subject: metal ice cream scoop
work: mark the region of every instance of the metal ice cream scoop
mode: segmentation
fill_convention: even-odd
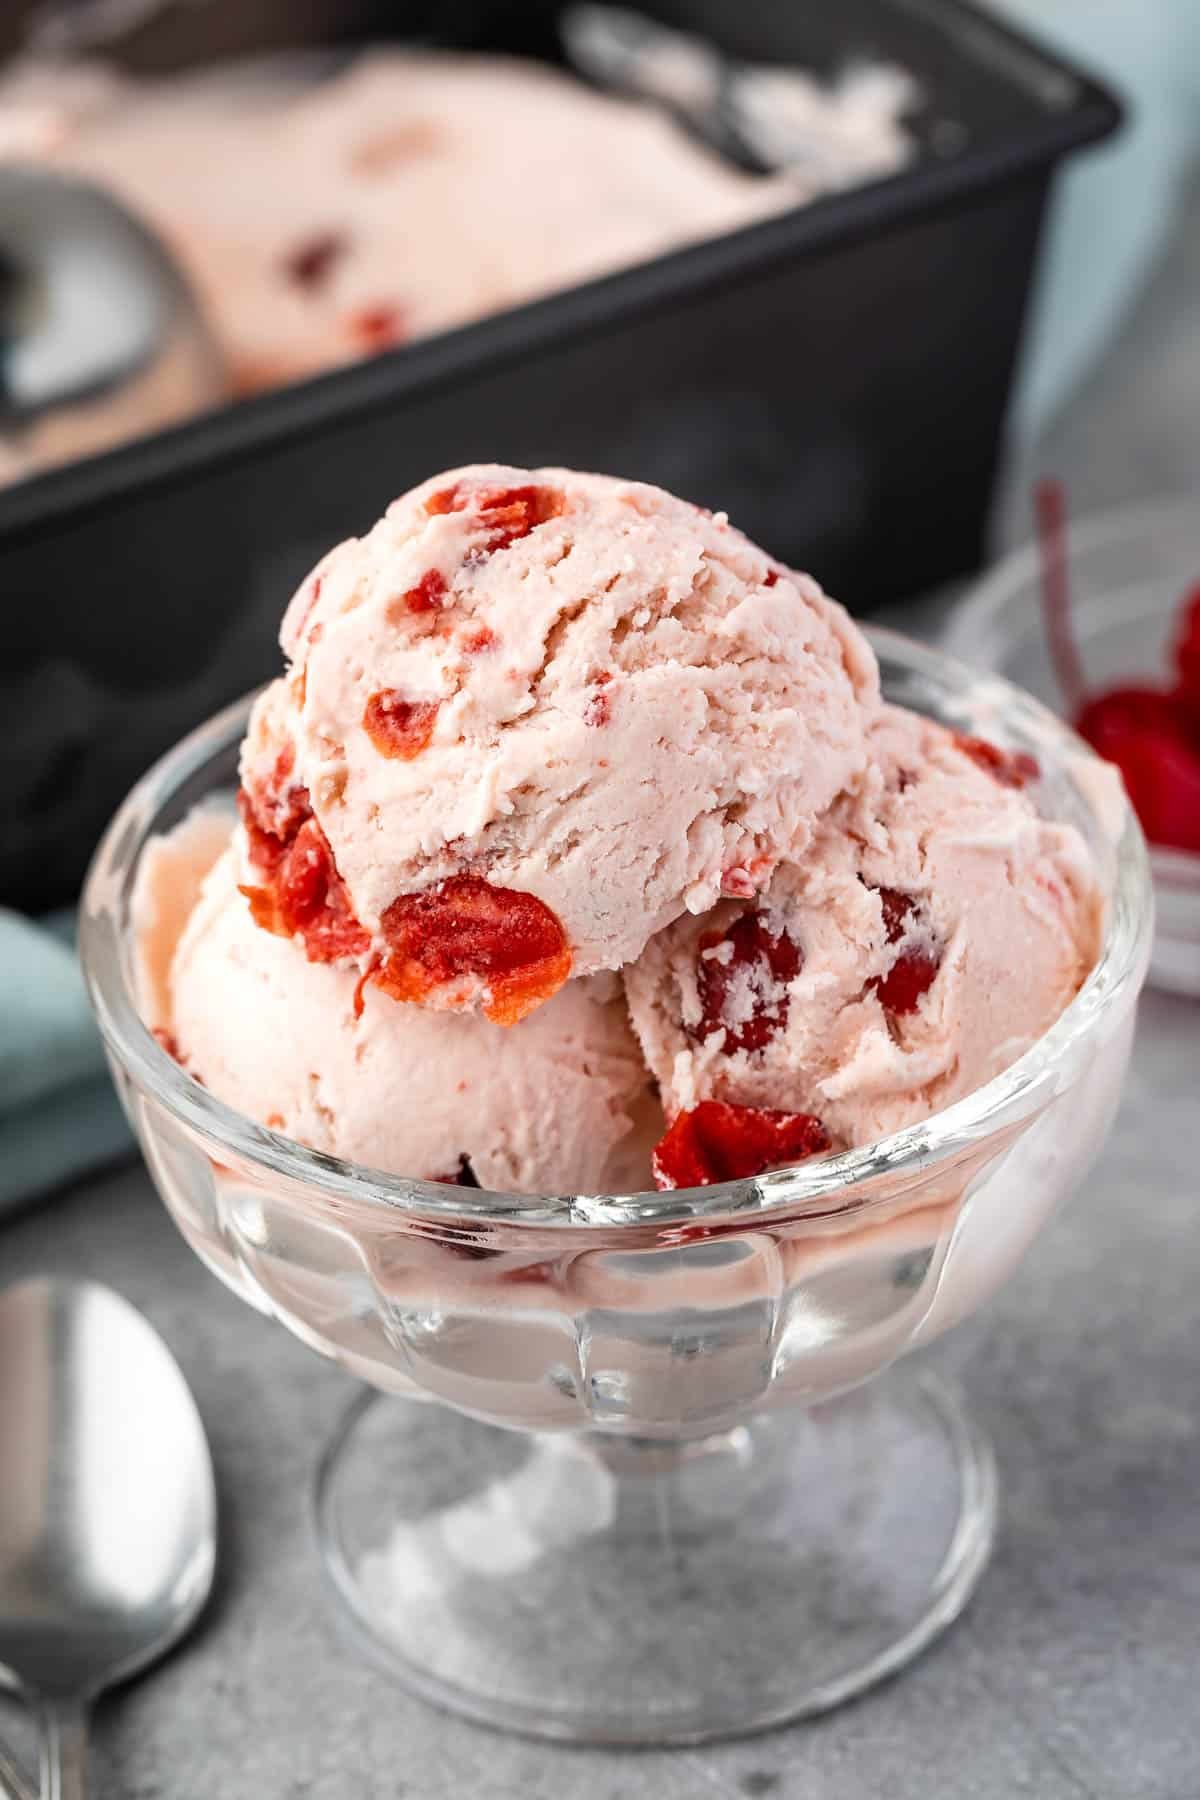
[[[85,454],[181,417],[218,399],[224,390],[221,359],[187,283],[157,238],[107,193],[89,183],[32,165],[0,164],[0,430],[11,453],[35,467]]]

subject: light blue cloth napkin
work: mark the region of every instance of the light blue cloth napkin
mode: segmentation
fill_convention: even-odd
[[[132,1138],[109,1077],[74,950],[74,917],[68,912],[36,922],[0,908],[0,1216],[17,1205],[46,1193],[73,1177],[132,1152]]]

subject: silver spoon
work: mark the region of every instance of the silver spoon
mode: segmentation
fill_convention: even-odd
[[[211,1460],[200,1417],[179,1368],[151,1326],[122,1297],[94,1283],[41,1277],[0,1291],[0,1680],[16,1688],[40,1711],[43,1800],[84,1800],[88,1708],[104,1689],[135,1674],[168,1650],[190,1628],[210,1592],[216,1551],[216,1500]]]

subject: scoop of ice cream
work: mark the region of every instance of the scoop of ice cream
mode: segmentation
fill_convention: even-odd
[[[318,1150],[390,1172],[515,1192],[637,1192],[650,1185],[650,1149],[663,1124],[615,976],[572,983],[533,1016],[508,1032],[475,1015],[453,1015],[398,1005],[376,989],[358,999],[354,972],[308,962],[299,946],[259,929],[238,886],[232,857],[227,851],[212,865],[162,980],[163,950],[214,839],[203,821],[154,846],[143,866],[136,913],[145,1014],[189,1071],[214,1093],[253,1119]]]
[[[304,939],[310,957],[355,964],[395,997],[444,1008],[478,1008],[507,1024],[540,1003],[568,978],[621,967],[683,912],[705,913],[723,893],[750,896],[764,887],[780,858],[803,853],[823,812],[861,774],[879,693],[873,654],[846,614],[807,577],[783,569],[718,516],[645,485],[563,470],[478,466],[436,477],[397,501],[368,535],[332,550],[291,601],[281,635],[292,669],[259,699],[244,745],[241,874],[260,924]]]
[[[683,919],[654,939],[624,977],[635,1027],[673,1123],[656,1156],[660,1186],[678,1186],[758,1172],[822,1149],[866,1144],[945,1107],[988,1081],[1019,1057],[1073,998],[1096,956],[1099,926],[1099,896],[1086,846],[1074,828],[1043,822],[1024,788],[1036,771],[1023,759],[890,706],[873,732],[873,765],[859,792],[834,806],[803,861],[781,865],[764,897],[753,904],[724,902],[703,919]]]

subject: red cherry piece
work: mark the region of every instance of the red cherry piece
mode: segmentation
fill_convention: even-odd
[[[463,483],[454,483],[448,488],[438,490],[427,498],[425,505],[426,513],[431,516],[443,516],[452,512],[465,510],[468,502],[464,494]]]
[[[388,950],[373,979],[396,1000],[422,1003],[439,987],[465,976],[479,977],[491,990],[484,1014],[495,1023],[511,1025],[557,991],[569,976],[572,958],[562,926],[553,912],[531,893],[495,887],[479,877],[464,874],[446,879],[432,888],[400,896],[383,914],[382,927]]]
[[[954,737],[957,747],[974,762],[992,776],[1002,786],[1019,790],[1040,777],[1040,768],[1036,758],[1027,752],[1003,749],[987,740],[961,732],[954,732]]]
[[[401,614],[422,614],[438,610],[442,607],[448,590],[448,585],[444,576],[437,569],[431,569],[424,574],[416,584],[390,603],[389,610],[394,609]]]
[[[941,962],[940,952],[929,942],[906,943],[885,975],[872,984],[884,1008],[895,1016],[913,1012],[936,978]],[[876,890],[880,898],[887,941],[892,944],[900,943],[915,930],[921,930],[921,911],[918,901],[912,896],[890,887],[881,886]]]
[[[262,882],[242,887],[257,925],[279,936],[301,936],[309,962],[332,962],[364,955],[370,947],[369,937],[355,916],[325,835],[309,808],[307,791],[299,788],[294,810],[305,809],[304,821],[286,838],[262,827],[246,789],[239,791],[238,804],[248,841],[251,862]]]
[[[714,1101],[706,1101],[677,1115],[653,1154],[654,1178],[659,1189],[705,1186],[716,1182],[749,1178],[822,1152],[829,1148],[828,1133],[814,1115],[783,1112]]]
[[[352,1001],[353,1016],[356,1020],[361,1018],[365,1008],[365,991],[368,984],[372,979],[378,965],[377,960],[373,958],[360,972],[355,988]]]
[[[296,286],[309,291],[317,291],[326,284],[336,264],[346,252],[349,243],[344,233],[329,231],[310,238],[285,255],[282,266],[288,279]]]
[[[311,813],[307,791],[294,777],[294,746],[289,742],[279,751],[267,783],[246,792],[246,801],[260,830],[274,839],[291,840]]]
[[[463,651],[470,655],[484,654],[497,648],[499,640],[489,627],[481,627],[468,633],[461,641]]]
[[[768,570],[764,577],[762,585],[766,588],[772,588],[777,584],[780,578],[779,571],[773,568]]]
[[[403,312],[399,307],[383,303],[361,308],[348,317],[347,326],[350,334],[365,351],[380,351],[402,342],[407,335]]]
[[[406,701],[398,691],[389,689],[373,693],[367,701],[363,717],[363,726],[374,748],[386,759],[413,760],[428,746],[434,731],[440,703]]]
[[[434,493],[426,501],[426,512],[433,516],[466,511],[477,512],[489,531],[486,549],[490,552],[500,549],[527,535],[537,526],[562,513],[566,497],[558,490],[534,484],[505,488],[459,482]]]
[[[888,943],[897,943],[904,934],[908,922],[914,915],[916,908],[914,897],[890,887],[882,886],[874,890],[879,894],[886,935]]]
[[[726,1053],[759,1051],[785,1026],[790,1001],[785,987],[803,968],[803,952],[790,936],[771,932],[761,911],[743,911],[725,931],[706,932],[699,940],[697,974],[702,1017],[694,1035],[704,1039],[724,1030]]]
[[[612,697],[608,689],[613,677],[611,672],[605,671],[595,677],[592,683],[592,691],[584,706],[583,714],[584,724],[600,729],[610,723],[612,712]]]

